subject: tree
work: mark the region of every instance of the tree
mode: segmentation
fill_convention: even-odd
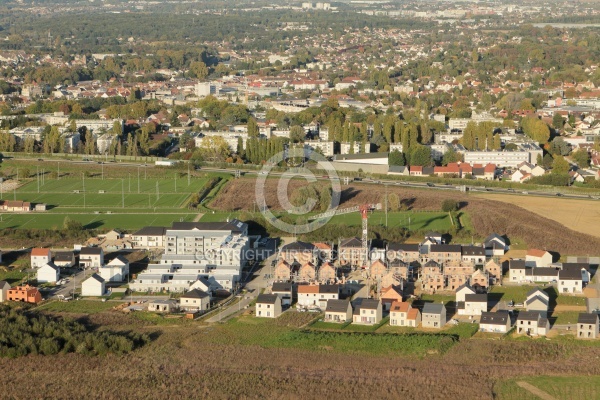
[[[442,202],[442,206],[441,208],[443,212],[452,212],[458,210],[458,204],[455,200],[449,199],[447,199]]]
[[[223,161],[230,155],[230,151],[229,146],[225,140],[225,139],[219,136],[207,136],[204,137],[200,146],[197,150],[199,152],[203,159],[213,161]]]
[[[305,137],[305,133],[303,128],[301,126],[295,125],[290,128],[290,139],[293,143],[304,142]]]
[[[394,166],[405,166],[406,162],[405,157],[403,153],[396,149],[389,153],[388,158],[389,165]]]
[[[569,143],[568,143],[561,137],[556,137],[551,143],[550,141],[549,152],[552,154],[556,155],[556,154],[564,156],[568,155],[571,151],[571,147]]]
[[[398,211],[400,208],[400,199],[397,193],[389,193],[387,197],[387,201],[388,211]]]
[[[259,130],[256,119],[253,117],[249,117],[248,120],[247,125],[248,137],[258,137],[259,135]]]
[[[190,64],[190,72],[197,78],[201,80],[205,79],[208,75],[209,73],[208,69],[205,63],[201,61],[195,61],[191,63]]]
[[[590,163],[590,157],[588,152],[584,149],[580,149],[572,154],[572,158],[575,163],[581,168],[585,168],[589,167]]]
[[[431,151],[429,147],[422,145],[418,145],[411,150],[410,161],[410,165],[419,166],[429,166],[433,165],[433,160],[431,155]]]
[[[545,169],[549,169],[552,167],[553,163],[553,158],[551,154],[547,153],[548,154],[545,154],[542,160],[542,165]]]
[[[83,226],[81,222],[74,220],[67,216],[67,217],[64,218],[63,225],[63,229],[70,232],[74,232],[83,230]]]
[[[455,149],[451,147],[446,153],[444,153],[442,160],[442,165],[446,166],[450,163],[455,163],[461,161],[462,161],[462,159],[461,155],[454,150]]]
[[[550,131],[547,125],[541,120],[536,117],[532,117],[528,116],[521,121],[521,125],[525,134],[534,140],[542,144],[547,143],[550,137]]]
[[[562,129],[564,125],[564,120],[562,116],[562,115],[557,112],[555,112],[553,116],[552,123],[553,127],[558,130],[558,129]]]
[[[552,167],[552,173],[555,174],[564,174],[568,173],[570,169],[570,165],[566,159],[562,156],[560,155],[556,155],[553,162]]]

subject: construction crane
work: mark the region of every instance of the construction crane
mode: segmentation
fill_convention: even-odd
[[[361,245],[364,256],[364,265],[367,266],[368,264],[369,249],[368,242],[368,214],[370,211],[382,209],[382,203],[372,203],[370,204],[365,204],[358,206],[332,210],[309,218],[309,220],[316,220],[330,218],[334,216],[357,212],[361,212],[362,224]]]

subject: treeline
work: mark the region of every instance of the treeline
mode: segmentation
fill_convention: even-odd
[[[52,355],[60,353],[77,353],[86,355],[125,354],[149,342],[149,337],[144,334],[135,333],[123,334],[107,331],[97,332],[89,331],[82,323],[53,318],[37,313],[26,311],[6,305],[0,305],[0,357],[16,358],[31,354]]]

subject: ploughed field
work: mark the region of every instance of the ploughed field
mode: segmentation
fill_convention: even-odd
[[[583,255],[596,253],[600,246],[600,238],[570,229],[555,220],[552,212],[542,215],[518,206],[513,201],[515,196],[508,197],[503,201],[493,200],[477,195],[450,190],[446,191],[438,190],[409,188],[400,186],[388,186],[387,193],[396,193],[399,197],[402,210],[427,211],[440,211],[443,200],[452,199],[461,203],[461,209],[468,215],[474,235],[483,238],[494,232],[516,239],[522,240],[531,248],[544,248],[568,255]],[[235,212],[255,210],[255,179],[238,179],[229,181],[221,190],[214,200],[208,206],[214,210]],[[349,186],[342,185],[340,208],[356,206],[369,203],[385,203],[386,190],[381,186],[353,183]],[[266,179],[265,202],[271,210],[283,210],[277,195],[278,179]],[[305,185],[305,180],[291,180],[288,187],[288,194]],[[556,208],[563,216],[570,211],[561,210],[560,199],[556,198]],[[532,198],[533,202],[539,198]],[[599,232],[597,226],[594,231]],[[577,212],[573,210],[574,217]]]

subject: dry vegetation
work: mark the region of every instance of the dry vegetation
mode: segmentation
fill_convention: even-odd
[[[517,206],[512,203],[492,200],[469,194],[463,194],[455,191],[423,190],[398,186],[390,186],[387,193],[398,193],[404,209],[413,210],[440,210],[442,202],[446,199],[458,200],[470,216],[475,235],[482,238],[493,232],[524,240],[529,247],[550,249],[566,255],[581,255],[590,254],[600,248],[600,238],[572,230],[551,219]],[[227,211],[253,211],[254,188],[255,181],[251,179],[239,179],[228,182],[210,205],[213,209]],[[361,184],[354,184],[350,186],[344,186],[341,198],[341,207],[348,207],[368,203],[382,202],[385,195],[383,187]],[[265,194],[267,205],[276,210],[281,208],[277,199],[277,180],[267,179]],[[290,183],[288,192],[305,184],[305,180],[295,180]],[[513,196],[506,201],[514,198],[521,199],[517,196]],[[243,192],[248,196],[240,196]],[[596,226],[593,231],[598,231]]]
[[[334,351],[326,347],[307,349],[268,347],[257,344],[258,337],[250,337],[250,344],[226,344],[223,335],[228,325],[204,327],[200,325],[158,328],[115,313],[93,315],[91,322],[108,324],[107,329],[139,330],[150,333],[155,338],[153,342],[125,356],[108,355],[101,357],[91,357],[78,354],[61,354],[54,356],[30,356],[14,360],[0,358],[0,383],[5,398],[20,398],[26,396],[30,398],[152,398],[168,396],[172,398],[333,398],[492,399],[498,382],[508,379],[540,375],[600,375],[600,366],[597,362],[600,348],[548,343],[544,341],[528,342],[476,340],[461,341],[443,355],[430,355],[421,359],[390,353],[380,357]],[[476,390],[465,382],[477,382]],[[273,330],[290,329],[274,325]],[[31,385],[31,377],[35,377],[36,385]]]

